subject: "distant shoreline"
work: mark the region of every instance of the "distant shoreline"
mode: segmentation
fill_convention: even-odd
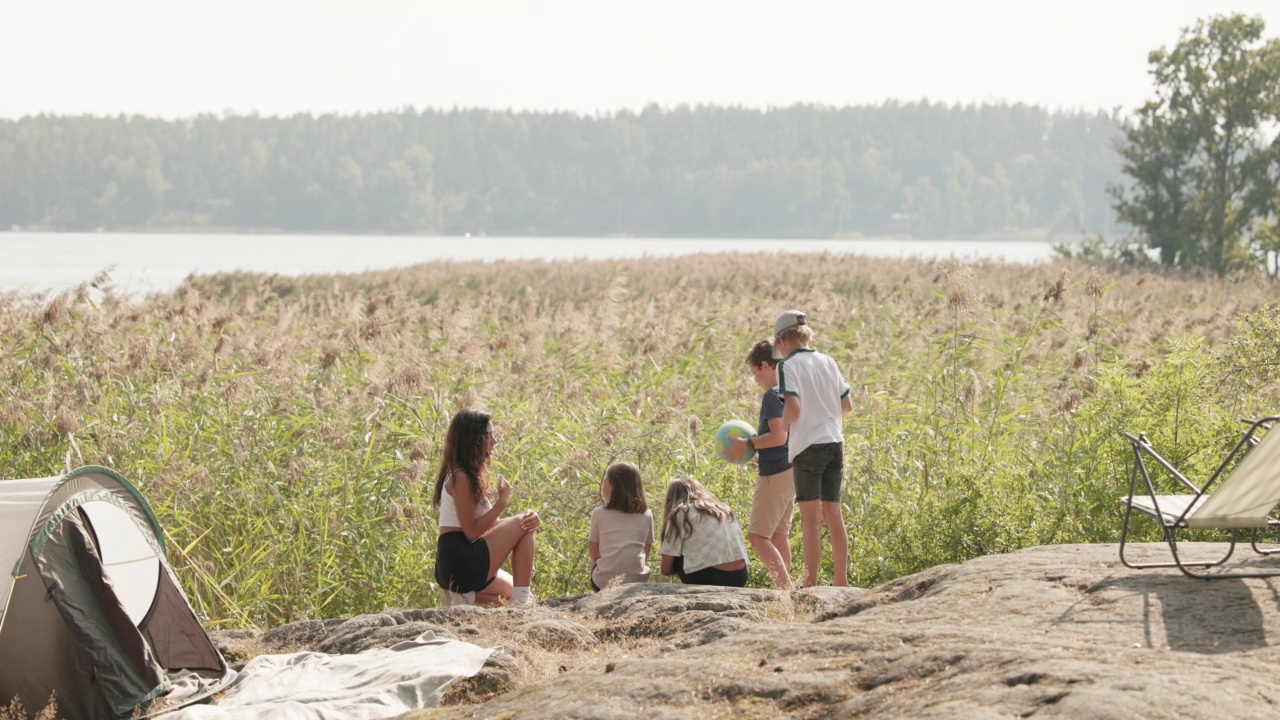
[[[264,236],[297,237],[304,236],[390,238],[420,238],[424,240],[469,238],[473,239],[492,238],[537,240],[542,239],[579,240],[738,240],[746,242],[775,242],[780,241],[831,242],[884,241],[917,242],[1020,242],[1075,243],[1084,237],[1080,234],[1053,232],[1043,228],[1032,228],[999,232],[926,238],[897,233],[870,235],[851,233],[833,237],[792,236],[786,237],[722,235],[640,235],[620,234],[598,235],[529,235],[472,233],[446,234],[419,232],[390,233],[379,231],[339,230],[295,230],[275,228],[211,227],[178,226],[174,227],[156,227],[100,229],[73,229],[40,227],[0,229],[0,236],[12,234],[89,235],[121,235]]]

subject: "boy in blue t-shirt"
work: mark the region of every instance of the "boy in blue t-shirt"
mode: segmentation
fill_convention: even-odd
[[[750,439],[736,438],[728,452],[730,460],[742,460],[748,447],[756,449],[759,475],[753,497],[750,518],[747,530],[750,543],[770,573],[776,588],[787,590],[793,588],[789,570],[792,562],[789,535],[793,515],[795,492],[791,461],[788,456],[788,435],[783,423],[784,404],[776,388],[777,376],[773,342],[763,339],[753,346],[746,360],[756,382],[765,389],[762,399],[757,436]]]

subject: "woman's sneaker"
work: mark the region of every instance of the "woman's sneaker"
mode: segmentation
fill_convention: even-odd
[[[528,608],[536,606],[536,601],[530,589],[526,588],[515,588],[511,599],[509,603],[509,607],[518,608]]]
[[[440,593],[442,607],[449,607],[474,604],[475,600],[475,592],[458,593],[444,588],[441,588]]]

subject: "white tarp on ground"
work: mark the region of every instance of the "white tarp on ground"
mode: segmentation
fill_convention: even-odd
[[[245,665],[236,684],[209,705],[197,705],[157,717],[166,720],[366,720],[391,717],[436,705],[442,688],[453,679],[475,676],[494,650],[452,640],[436,639],[430,631],[417,638],[386,648],[374,648],[358,654],[334,655],[315,652],[256,656]]]

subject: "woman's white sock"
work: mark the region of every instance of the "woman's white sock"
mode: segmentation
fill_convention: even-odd
[[[524,606],[532,604],[533,600],[529,586],[523,587],[514,587],[513,590],[510,604],[513,606]]]

